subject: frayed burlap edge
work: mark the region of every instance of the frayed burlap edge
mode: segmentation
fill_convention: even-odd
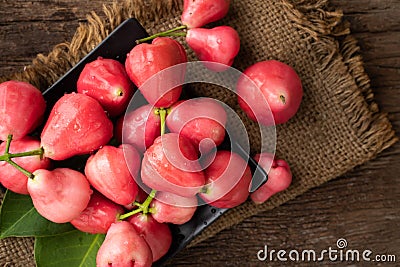
[[[368,156],[368,160],[375,158],[378,154],[398,141],[394,131],[386,113],[380,112],[378,106],[374,101],[374,96],[370,84],[369,78],[365,71],[357,42],[350,34],[349,23],[342,20],[344,14],[339,10],[329,11],[329,0],[303,1],[284,0],[282,5],[287,11],[291,20],[303,35],[305,40],[311,42],[316,54],[319,65],[317,68],[326,83],[337,84],[336,99],[341,105],[348,117],[342,119],[350,121],[354,132]],[[301,186],[287,189],[284,193],[275,195],[262,205],[256,206],[249,201],[225,214],[226,217],[240,217],[244,219],[272,209],[304,193],[313,187]],[[236,220],[227,219],[217,221],[200,234],[188,247],[193,246],[207,239],[221,231],[240,223]],[[317,186],[336,177],[327,177],[320,180]],[[364,162],[354,162],[354,168]],[[342,170],[338,176],[345,174],[348,170]]]
[[[359,137],[359,141],[370,159],[374,158],[378,153],[394,144],[397,139],[386,114],[379,111],[377,104],[373,100],[373,95],[369,82],[369,78],[365,72],[359,50],[355,39],[350,36],[349,25],[342,22],[342,12],[329,9],[327,0],[303,1],[282,0],[282,4],[294,25],[301,33],[306,41],[310,42],[315,50],[320,73],[326,78],[326,82],[334,81],[338,84],[336,99],[349,116],[343,119],[351,122],[355,135]],[[44,90],[57,80],[97,45],[116,27],[128,17],[136,17],[139,21],[150,20],[156,22],[162,18],[181,9],[181,1],[175,0],[162,1],[154,0],[142,1],[138,0],[116,2],[110,6],[104,6],[104,17],[92,12],[87,17],[87,23],[80,24],[71,42],[58,44],[47,56],[40,54],[34,59],[31,65],[25,68],[23,72],[0,78],[0,82],[12,79],[27,81]],[[267,203],[257,206],[249,202],[228,212],[224,217],[228,218],[234,214],[236,218],[245,219],[260,212],[272,209],[292,199],[310,189],[305,187],[300,187],[275,196]],[[240,220],[233,220],[225,219],[217,221],[211,225],[192,242],[189,247],[203,241],[219,232],[240,222]],[[328,177],[324,180],[319,180],[320,184],[335,177]],[[27,245],[31,244],[33,239],[25,239]],[[355,166],[362,163],[363,162],[355,162]]]
[[[328,4],[328,0],[320,0],[315,3],[314,9],[308,5],[304,6],[298,6],[287,3],[288,10],[291,10],[292,20],[301,29],[314,39],[313,45],[318,56],[318,60],[321,64],[318,71],[332,74],[325,76],[329,84],[329,79],[336,81],[339,86],[336,95],[346,114],[349,121],[370,158],[371,159],[383,150],[391,146],[398,140],[387,117],[386,113],[380,112],[378,106],[374,101],[374,96],[370,84],[370,80],[364,69],[362,59],[359,53],[360,49],[355,38],[350,35],[349,23],[342,21],[343,12],[333,11],[325,11]],[[380,149],[373,151],[368,148],[373,147],[380,147]],[[338,47],[331,51],[330,47]],[[344,70],[341,72],[336,72],[340,69]],[[346,68],[342,68],[343,64]]]

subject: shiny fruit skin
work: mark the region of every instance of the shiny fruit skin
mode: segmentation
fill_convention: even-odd
[[[107,59],[101,57],[87,64],[86,64],[79,77],[77,83],[77,89],[78,93],[85,94],[92,97],[97,100],[108,113],[112,117],[120,115],[125,111],[134,92],[134,88],[133,84],[128,77],[123,64],[113,59]]]
[[[226,16],[229,10],[230,0],[184,0],[184,4],[183,11],[181,17],[182,24],[187,26],[189,29],[194,28],[198,28],[203,26],[209,23],[214,22],[221,19]]]
[[[107,144],[113,134],[113,125],[101,106],[96,100],[83,94],[75,93],[71,93],[63,96],[57,101],[52,110],[41,134],[41,145],[44,149],[45,156],[55,160],[63,160],[76,155],[88,154]]]
[[[292,175],[289,164],[285,160],[281,159],[275,159],[273,155],[269,153],[263,153],[257,154],[254,158],[258,163],[268,174],[268,178],[267,182],[250,195],[251,200],[256,204],[261,204],[268,200],[272,196],[279,192],[283,191],[289,187],[292,181]]]
[[[159,259],[167,253],[171,245],[172,241],[172,235],[169,227],[167,224],[158,222],[149,214],[143,214],[139,213],[130,217],[128,220],[133,225],[135,229],[146,241],[150,248],[152,252],[153,258],[153,263]]]
[[[189,46],[195,53],[199,60],[204,61],[205,66],[214,71],[218,72],[227,70],[233,63],[235,58],[239,52],[240,48],[240,38],[236,30],[228,26],[219,26],[211,29],[201,28],[196,28],[188,30],[186,40]],[[211,64],[216,63],[218,64]]]
[[[108,146],[108,145],[101,148],[93,155],[88,158],[85,168],[85,173],[91,185],[102,194],[114,202],[121,205],[128,205],[134,201],[138,193],[138,188],[135,179],[137,177],[140,166],[140,157],[138,152],[130,145],[125,144],[118,147]]]
[[[104,241],[98,251],[96,259],[96,267],[103,267],[116,266],[119,267],[150,267],[152,264],[152,252],[144,238],[139,235],[132,224],[126,221],[119,221],[111,225],[107,233]]]
[[[58,168],[51,171],[42,169],[37,170],[33,172],[34,178],[32,179],[28,179],[27,187],[35,208],[42,216],[51,221],[57,223],[64,223],[69,222],[80,215],[80,213],[88,206],[92,192],[89,183],[83,174],[74,170],[66,168]]]
[[[197,151],[188,139],[175,133],[168,133],[159,137],[155,140],[153,145],[148,148],[145,153],[142,161],[141,176],[143,183],[149,187],[158,191],[164,191],[187,197],[193,196],[200,191],[201,187],[204,185],[205,179],[202,169],[198,160],[198,156]]]
[[[249,188],[252,177],[252,174],[246,161],[234,152],[221,150],[222,151],[218,151],[212,163],[205,169],[205,173],[207,180],[203,191],[199,195],[203,200],[214,207],[223,208],[232,208],[237,206],[246,201],[249,195]]]
[[[129,112],[122,117],[118,119],[116,129],[116,136],[118,140],[122,143],[130,144],[134,146],[139,152],[143,153],[147,148],[153,144],[155,139],[160,135],[160,131],[161,125],[160,116],[154,114],[155,110],[152,106],[148,104],[140,107],[134,110]]]
[[[82,212],[79,216],[72,220],[71,223],[74,227],[83,232],[94,234],[106,234],[108,230],[112,223],[117,222],[119,214],[123,214],[124,210],[121,206],[113,202],[102,195],[98,192],[94,191],[89,202],[87,207]]]
[[[252,120],[257,121],[262,124],[268,126],[275,124],[281,124],[285,123],[296,114],[301,104],[303,93],[302,83],[299,77],[293,68],[281,62],[274,60],[269,60],[256,63],[245,70],[242,77],[240,77],[237,85],[238,101],[240,106]],[[270,120],[269,109],[272,113],[274,121]],[[255,83],[253,85],[251,81]]]
[[[194,196],[190,197],[184,197],[170,193],[166,192],[157,192],[156,198],[152,202],[150,206],[153,218],[157,221],[161,223],[170,223],[179,225],[187,222],[193,217],[198,205],[197,197]]]
[[[143,43],[135,46],[128,54],[125,63],[125,67],[130,78],[139,89],[148,102],[155,107],[161,107],[168,108],[179,99],[182,91],[182,86],[178,84],[183,84],[185,73],[185,67],[180,67],[167,75],[161,74],[161,71],[178,64],[187,62],[187,58],[185,50],[179,42],[167,37],[158,37],[153,40],[151,44]],[[155,74],[158,74],[157,78],[148,80]]]
[[[227,115],[225,110],[221,104],[217,100],[210,98],[195,98],[187,100],[180,101],[173,105],[170,112],[167,117],[166,122],[168,129],[172,132],[177,133],[187,138],[200,150],[202,154],[210,152],[214,148],[222,143],[225,137],[225,126],[227,119]],[[202,140],[207,141],[199,146]]]
[[[13,134],[13,140],[17,140],[22,138],[33,131],[42,121],[46,107],[46,103],[41,93],[37,88],[30,84],[25,82],[11,80],[13,81],[7,81],[0,84],[0,140],[6,141],[9,134]]]
[[[29,194],[27,186],[28,177],[24,174],[5,161],[0,161],[0,181],[4,187],[16,193],[28,195]],[[51,161],[47,158],[42,158],[38,155],[34,156],[14,158],[12,160],[27,171],[32,172],[39,169],[47,169],[51,166]],[[17,153],[30,151],[35,150],[40,148],[40,141],[35,139],[31,137],[26,136],[21,139],[17,140],[13,140],[10,145],[9,153]],[[0,144],[0,152],[5,150],[5,142]]]

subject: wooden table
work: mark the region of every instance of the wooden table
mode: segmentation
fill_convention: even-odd
[[[312,249],[318,252],[331,247],[335,249],[338,238],[346,238],[349,249],[370,250],[375,254],[392,254],[397,256],[397,266],[400,266],[400,142],[382,153],[378,158],[361,166],[341,177],[309,192],[270,212],[252,217],[193,248],[186,250],[174,259],[173,265],[181,265],[211,263],[218,265],[266,265],[257,259],[257,252],[267,245],[269,249],[301,250]],[[91,1],[73,0],[36,0],[32,1],[18,0],[11,1],[1,0],[0,8],[0,76],[20,70],[38,53],[48,53],[55,44],[70,40],[79,22],[85,20],[85,14],[91,10],[100,11],[102,4],[112,0],[95,0]],[[400,133],[400,0],[331,0],[332,5],[343,10],[347,20],[351,22],[352,33],[358,39],[366,70],[370,77],[376,100],[382,110],[388,113],[396,131]],[[309,266],[310,262],[292,263],[297,266]],[[340,266],[354,264],[349,262],[335,262]],[[282,262],[276,261],[267,265],[280,266]],[[334,262],[323,261],[325,266]],[[355,263],[360,266],[366,263]],[[392,265],[387,263],[381,266]]]

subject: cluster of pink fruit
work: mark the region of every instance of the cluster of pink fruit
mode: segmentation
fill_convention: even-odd
[[[167,223],[182,224],[192,219],[198,205],[198,199],[218,208],[231,208],[241,204],[248,198],[252,174],[245,160],[232,151],[222,150],[215,152],[214,148],[222,143],[225,138],[226,111],[218,101],[208,98],[199,98],[179,101],[183,86],[168,87],[168,79],[183,79],[185,73],[180,73],[172,78],[165,77],[151,89],[141,86],[152,76],[169,67],[187,62],[186,52],[181,44],[166,36],[182,36],[181,30],[187,30],[185,34],[188,44],[202,61],[214,62],[219,65],[206,65],[216,71],[223,71],[230,67],[239,50],[239,37],[235,30],[227,26],[205,29],[199,27],[222,18],[228,13],[229,1],[225,0],[184,1],[182,20],[184,26],[140,40],[128,55],[124,65],[112,59],[100,58],[86,65],[77,82],[77,92],[64,95],[56,102],[47,119],[39,139],[27,136],[43,122],[46,104],[38,89],[24,82],[10,81],[0,84],[0,150],[5,152],[0,157],[0,182],[8,189],[21,194],[29,194],[37,211],[44,217],[56,223],[69,222],[83,232],[108,234],[97,255],[97,266],[133,266],[149,266],[166,254],[171,244],[172,236]],[[237,87],[239,104],[251,119],[265,125],[272,125],[270,120],[262,120],[265,110],[270,108],[257,97],[260,92],[270,106],[276,123],[284,123],[296,113],[302,99],[302,89],[300,79],[292,68],[278,61],[262,61],[248,68],[244,73],[256,86],[248,85],[248,79],[239,79]],[[269,172],[269,181],[249,196],[256,203],[262,203],[272,195],[287,188],[292,178],[288,164],[267,153],[261,153],[254,158]],[[61,161],[83,154],[91,154],[86,163],[84,173],[68,168],[51,168],[52,161]],[[124,114],[134,93],[135,84],[149,103]],[[117,147],[109,144],[113,136],[121,145]],[[153,39],[152,44],[141,43]],[[199,159],[199,151],[206,156]]]

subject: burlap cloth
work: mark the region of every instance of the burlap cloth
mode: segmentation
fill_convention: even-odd
[[[237,69],[242,70],[258,61],[269,59],[281,60],[294,67],[302,79],[304,87],[304,99],[297,115],[289,123],[277,127],[277,155],[288,161],[294,174],[294,181],[290,188],[283,193],[276,195],[263,205],[256,206],[249,202],[230,211],[209,227],[190,244],[191,247],[252,215],[272,209],[312,188],[341,175],[353,168],[375,157],[378,153],[392,145],[397,139],[385,114],[381,113],[374,101],[368,78],[364,70],[356,42],[349,34],[349,26],[342,22],[342,12],[330,9],[326,0],[275,0],[249,1],[235,0],[232,4],[228,17],[217,23],[231,25],[238,30],[241,38],[241,51],[234,64]],[[0,80],[12,79],[25,80],[37,86],[43,90],[53,83],[111,32],[116,26],[129,17],[136,17],[150,33],[171,28],[178,25],[183,1],[131,0],[104,7],[104,14],[88,14],[88,23],[81,24],[71,42],[57,45],[49,55],[39,55],[25,71]],[[0,263],[9,266],[34,266],[33,253],[33,238],[9,238],[0,241]],[[197,87],[196,93],[222,99],[239,111],[235,98],[215,88],[206,87],[202,89]],[[256,136],[252,137],[252,129],[257,129],[256,125],[245,119],[245,123],[250,132],[253,151],[258,149],[259,141]],[[192,52],[189,59],[195,59]]]

